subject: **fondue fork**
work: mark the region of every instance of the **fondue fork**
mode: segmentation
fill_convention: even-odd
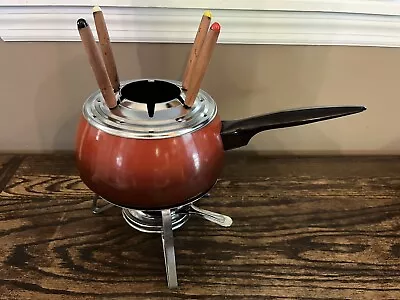
[[[108,75],[115,93],[119,91],[120,87],[120,82],[113,53],[111,45],[108,31],[103,12],[99,6],[95,6],[93,9],[93,15],[100,46]]]
[[[184,91],[188,90],[193,70],[196,63],[203,44],[209,28],[211,21],[212,16],[210,11],[205,11],[202,16],[194,42],[190,52],[184,73],[183,78],[182,84],[182,88]]]
[[[194,67],[190,84],[186,95],[185,103],[188,107],[192,106],[198,93],[208,65],[211,59],[212,53],[217,41],[220,31],[220,23],[214,22],[211,26],[209,31],[208,31],[203,45],[197,61]]]
[[[114,108],[118,105],[116,99],[111,83],[107,74],[106,68],[99,49],[97,45],[92,32],[88,24],[85,19],[79,18],[77,24],[78,30],[91,67],[101,92],[107,105],[110,109]]]

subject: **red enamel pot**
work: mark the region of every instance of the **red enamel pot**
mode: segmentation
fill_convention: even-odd
[[[76,153],[77,165],[82,181],[94,192],[106,200],[118,206],[143,210],[155,210],[180,206],[194,200],[208,192],[216,182],[222,171],[225,151],[247,145],[251,138],[259,132],[272,129],[295,126],[331,119],[365,111],[365,106],[354,106],[318,107],[283,111],[232,121],[222,121],[218,114],[216,103],[209,94],[201,89],[191,108],[184,105],[184,94],[181,89],[181,83],[176,81],[153,79],[142,79],[122,83],[120,91],[116,96],[118,100],[118,106],[111,110],[107,107],[99,90],[92,94],[84,103],[76,140]]]

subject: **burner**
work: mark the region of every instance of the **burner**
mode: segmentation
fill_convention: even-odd
[[[127,223],[132,227],[142,232],[151,233],[162,233],[163,224],[162,221],[162,211],[150,212],[138,211],[140,210],[126,209],[122,209],[122,214]],[[176,213],[171,211],[172,230],[178,229],[180,227],[189,219],[189,215],[185,212]]]
[[[173,230],[178,229],[186,223],[191,215],[198,216],[224,227],[229,227],[232,223],[232,219],[228,216],[202,209],[195,206],[194,203],[204,197],[210,197],[208,193],[187,204],[173,208],[158,210],[137,210],[119,206],[122,210],[123,217],[130,226],[139,231],[147,233],[161,233],[164,255],[167,283],[169,288],[176,288],[178,284],[176,269],[175,254],[173,234]],[[93,200],[92,212],[96,214],[100,213],[116,205],[109,202],[105,199],[96,195]],[[98,198],[108,202],[103,206],[98,206]]]

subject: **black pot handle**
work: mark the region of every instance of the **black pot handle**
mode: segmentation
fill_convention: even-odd
[[[222,121],[221,135],[224,147],[224,150],[229,150],[247,145],[251,138],[258,133],[263,131],[280,128],[297,126],[331,119],[359,113],[367,109],[363,106],[329,106],[327,107],[315,107],[282,111],[248,118],[239,120],[229,121]]]

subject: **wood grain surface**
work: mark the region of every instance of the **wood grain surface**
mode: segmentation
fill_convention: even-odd
[[[174,232],[179,287],[176,291],[167,289],[160,234],[141,233],[129,227],[122,218],[120,209],[114,207],[100,215],[93,215],[91,211],[92,192],[80,181],[72,155],[0,155],[0,299],[288,299],[400,299],[400,157],[273,157],[231,153],[227,158],[224,171],[209,197],[198,202],[200,207],[230,215],[234,222],[231,228],[223,228],[194,216],[181,228]]]

